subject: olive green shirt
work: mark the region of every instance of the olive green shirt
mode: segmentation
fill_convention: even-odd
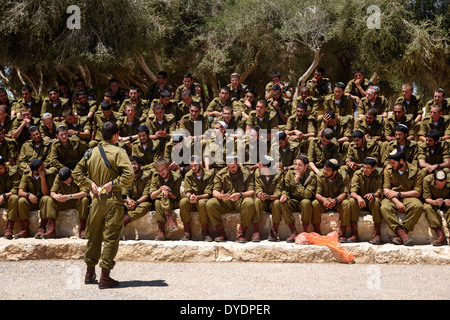
[[[405,114],[400,121],[397,121],[394,116],[389,116],[385,122],[384,121],[385,125],[384,132],[386,137],[387,136],[393,137],[395,134],[395,128],[400,124],[406,125],[409,128],[408,135],[414,135],[414,128],[415,122],[413,116],[410,114]]]
[[[377,119],[374,120],[370,126],[367,123],[364,116],[364,118],[359,118],[355,119],[354,126],[354,130],[358,129],[369,135],[371,137],[380,136],[384,136],[384,122],[383,120],[381,121]]]
[[[81,192],[85,192],[89,194],[90,189],[85,187],[80,188],[72,179],[72,182],[68,185],[62,181],[58,174],[56,174],[56,177],[52,186],[50,192],[54,192],[54,193],[66,195],[69,194],[75,194]]]
[[[302,132],[303,134],[316,133],[315,120],[315,119],[308,117],[306,113],[300,120],[297,115],[298,114],[294,114],[288,118],[285,128],[285,132],[287,129],[287,131],[298,130]]]
[[[432,118],[428,117],[423,120],[422,121],[419,133],[417,134],[420,136],[426,136],[426,135],[429,131],[433,129],[438,131],[441,137],[446,135],[450,135],[450,119],[446,118],[443,117],[445,116],[441,116],[438,121],[438,122],[434,123],[431,119]]]
[[[57,104],[53,104],[51,100],[49,98],[45,98],[42,104],[41,115],[41,116],[46,113],[50,113],[54,117],[61,117],[62,113],[63,110],[69,106],[69,100],[65,98],[59,98]]]
[[[12,192],[10,193],[16,194],[18,193],[18,189],[21,179],[21,173],[17,166],[6,166],[7,170],[4,175],[0,175],[0,194],[7,193]]]
[[[400,103],[405,107],[406,113],[407,114],[412,114],[414,118],[418,116],[419,114],[423,114],[423,101],[421,96],[412,95],[410,100],[408,103],[406,100],[403,96],[399,97],[396,101],[395,104]]]
[[[206,170],[202,169],[201,177],[199,177],[191,170],[186,173],[184,180],[184,193],[186,194],[190,193],[198,196],[199,195],[208,194],[211,198],[214,185],[214,170]]]
[[[374,139],[367,139],[365,146],[361,147],[356,147],[354,142],[351,142],[349,147],[345,161],[356,162],[354,163],[362,164],[365,158],[370,157],[374,158],[377,162],[377,166],[380,165],[380,146],[378,142]]]
[[[146,195],[150,196],[150,185],[152,178],[152,172],[148,171],[141,170],[139,173],[137,178],[133,176],[133,181],[131,185],[129,187],[122,189],[122,194],[129,197],[130,199],[137,200]]]
[[[181,174],[177,171],[169,171],[169,176],[166,182],[158,173],[154,173],[150,185],[150,189],[149,194],[150,194],[158,190],[162,185],[168,186],[172,191],[172,193],[176,195],[176,199],[170,199],[170,201],[179,201],[181,196],[180,191],[182,180],[183,180]],[[156,199],[160,199],[164,196],[160,193]]]
[[[214,183],[214,190],[220,192],[224,191],[225,194],[232,194],[238,192],[245,192],[250,190],[254,190],[255,187],[253,175],[251,174],[250,170],[245,167],[240,167],[238,174],[234,181],[227,167],[217,172],[215,176]]]
[[[423,180],[423,198],[426,199],[431,199],[435,200],[440,198],[447,199],[450,197],[450,182],[447,182],[444,187],[440,189],[436,186],[433,175],[427,175]]]
[[[331,94],[327,96],[326,95],[324,103],[324,107],[326,111],[331,110],[336,114],[342,116],[353,116],[353,105],[354,105],[353,101],[351,97],[344,94],[342,96],[338,104],[338,102],[335,97],[334,94]]]
[[[316,193],[328,198],[328,197],[335,198],[344,193],[349,193],[349,187],[348,176],[344,175],[340,172],[336,172],[335,178],[332,180],[326,178],[322,175],[319,175],[317,179],[317,186]]]
[[[353,192],[363,197],[367,194],[372,193],[378,193],[382,196],[382,189],[383,175],[381,169],[375,169],[368,178],[364,173],[363,168],[356,170],[351,179],[350,192],[351,193]]]
[[[371,108],[375,108],[377,111],[377,115],[381,115],[384,113],[389,111],[389,103],[387,99],[383,96],[378,96],[373,104],[368,101],[366,97],[361,98],[360,103],[358,109],[358,116],[366,114],[366,112]]]
[[[314,163],[317,168],[323,168],[325,161],[330,159],[334,159],[339,160],[339,146],[331,141],[327,146],[323,146],[319,137],[315,137],[309,145],[308,150],[307,156],[309,160]]]
[[[274,195],[281,196],[283,189],[284,180],[283,177],[283,172],[279,170],[274,174],[267,176],[267,177],[261,173],[259,169],[256,169],[254,173],[255,195],[261,192],[265,193],[269,195]]]
[[[305,172],[300,178],[299,182],[297,184],[295,181],[296,170],[292,169],[288,170],[285,174],[284,179],[284,184],[283,188],[282,195],[299,200],[306,199],[313,199],[316,192],[317,185],[317,181],[318,177],[314,173],[313,171],[308,168]]]
[[[450,158],[450,148],[447,142],[445,141],[439,141],[435,146],[435,147],[434,151],[425,145],[419,145],[417,159],[420,160],[426,160],[424,161],[430,164],[439,164],[443,163],[444,160]]]
[[[390,189],[397,192],[401,192],[410,191],[414,190],[422,193],[423,178],[420,169],[408,163],[405,171],[401,175],[398,170],[394,170],[391,165],[387,165],[384,170],[384,175],[383,188]]]
[[[49,167],[49,161],[48,156],[51,147],[51,143],[47,141],[43,140],[42,141],[39,146],[36,146],[33,140],[30,139],[22,145],[18,162],[20,168],[21,168],[24,172],[32,159],[41,159],[46,167]]]
[[[359,96],[357,97],[362,98],[363,97],[358,88],[356,84],[355,79],[351,79],[347,84],[347,85],[344,92],[347,93],[348,93],[354,96]],[[367,79],[365,78],[364,77],[363,82],[360,86],[361,86],[364,91],[366,91],[373,83]]]
[[[59,169],[65,166],[73,170],[76,166],[79,161],[83,158],[83,156],[88,149],[87,143],[76,137],[68,139],[66,147],[59,140],[55,141],[51,144],[50,149],[48,156],[49,166]]]
[[[415,141],[410,140],[406,140],[406,144],[402,147],[400,147],[397,141],[393,140],[394,141],[390,141],[385,152],[383,161],[385,166],[389,164],[389,160],[387,158],[388,156],[394,149],[403,151],[405,153],[406,159],[407,162],[417,166],[418,162],[418,143]]]
[[[37,177],[34,176],[31,170],[26,174],[22,175],[18,188],[35,195],[36,197],[40,198],[44,195],[41,189],[41,179],[39,176]],[[45,179],[47,183],[49,190],[51,190],[54,181],[57,174],[56,170],[48,169],[46,171],[46,175]],[[50,196],[50,191],[49,194]]]

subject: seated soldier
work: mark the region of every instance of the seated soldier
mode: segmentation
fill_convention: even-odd
[[[278,141],[278,146],[271,147],[271,153],[274,158],[278,160],[278,164],[280,169],[284,172],[288,171],[290,168],[294,167],[295,163],[295,159],[300,155],[300,149],[298,145],[297,146],[291,143],[288,138],[285,132],[280,131],[276,133],[276,138]]]
[[[188,89],[186,89],[181,92],[181,95],[182,101],[178,102],[177,105],[177,110],[176,117],[177,125],[179,125],[181,121],[181,120],[184,116],[189,114],[189,112],[190,108],[193,103],[197,103],[200,107],[200,113],[203,113],[203,106],[200,98],[194,98],[192,92]]]
[[[406,155],[401,151],[395,150],[388,156],[389,164],[384,170],[383,191],[385,197],[382,201],[381,206],[381,215],[388,226],[397,236],[391,241],[395,244],[403,244],[407,246],[413,245],[413,239],[409,236],[408,232],[413,230],[419,219],[423,211],[423,205],[419,198],[420,198],[422,191],[423,178],[418,168],[406,162]],[[396,213],[405,213],[406,217],[400,221]]]
[[[285,99],[287,98],[282,97],[281,87],[278,85],[273,85],[271,89],[271,98],[267,100],[269,108],[269,111],[275,114],[277,119],[278,125],[278,130],[284,130],[288,119],[292,114],[292,107],[290,99]]]
[[[353,78],[347,84],[345,90],[345,94],[350,96],[354,101],[355,106],[359,106],[360,99],[366,96],[366,91],[373,83],[364,77],[364,73],[361,68],[357,68],[353,70]]]
[[[232,73],[230,76],[230,83],[227,85],[230,89],[230,97],[234,103],[234,101],[239,101],[245,98],[246,91],[249,87],[246,85],[241,83],[241,79],[239,74],[237,73]]]
[[[164,91],[168,92],[170,96],[174,95],[174,91],[172,87],[167,83],[168,81],[168,76],[167,72],[163,71],[159,71],[156,77],[156,81],[150,85],[148,90],[146,93],[146,99],[149,101],[159,99]]]
[[[50,151],[51,144],[48,142],[43,140],[38,128],[32,125],[29,130],[29,135],[31,139],[27,141],[23,144],[21,149],[20,154],[18,161],[19,168],[24,172],[28,170],[28,165],[32,159],[40,159],[44,161],[47,166],[49,163],[48,155]]]
[[[366,111],[365,117],[360,117],[356,119],[355,118],[354,129],[358,129],[363,131],[365,135],[366,139],[375,139],[381,143],[384,139],[384,124],[382,118],[380,122],[377,117],[377,111],[375,108],[371,108]]]
[[[253,176],[247,168],[239,166],[237,156],[231,156],[226,159],[227,163],[227,167],[221,170],[215,175],[213,193],[213,197],[207,201],[206,207],[209,220],[214,228],[218,231],[218,235],[215,239],[216,242],[223,242],[226,238],[221,215],[225,213],[234,212],[238,212],[240,216],[240,224],[238,229],[236,238],[239,243],[243,243],[247,242],[246,236],[246,232],[251,223],[253,230],[252,241],[260,241],[259,226],[259,222],[255,214],[255,207],[253,198],[255,193],[254,182]]]
[[[425,177],[423,183],[423,197],[425,201],[423,208],[431,229],[435,231],[437,239],[431,242],[433,246],[440,246],[447,243],[446,237],[442,229],[442,219],[439,211],[443,212],[447,225],[450,226],[450,185],[447,180],[448,175],[443,170],[439,169],[432,175]]]
[[[207,141],[205,147],[203,155],[205,169],[208,170],[212,169],[216,172],[226,167],[226,157],[235,153],[236,151],[236,145],[234,139],[230,138],[226,138],[226,134],[225,129],[226,125],[223,121],[219,121],[215,123],[213,132],[214,136],[212,139]]]
[[[142,124],[138,129],[138,140],[133,143],[131,148],[131,152],[132,156],[136,156],[140,158],[140,162],[142,166],[142,170],[150,170],[154,168],[154,162],[160,157],[160,153],[158,149],[155,149],[152,141],[150,138],[150,133],[148,127]]]
[[[54,88],[49,88],[47,92],[49,97],[43,100],[41,111],[41,118],[45,113],[49,113],[53,115],[53,120],[57,122],[63,121],[62,114],[63,109],[69,106],[69,100],[64,98],[60,98],[58,89]]]
[[[212,196],[212,192],[214,184],[214,171],[203,169],[201,157],[195,155],[191,157],[190,164],[191,170],[186,173],[184,180],[184,190],[185,196],[180,201],[180,216],[184,226],[184,234],[182,240],[190,240],[192,235],[191,226],[192,218],[190,213],[194,211],[198,211],[198,215],[202,230],[202,236],[204,241],[211,242],[213,240],[209,232],[209,220],[206,209],[206,204],[208,200]]]
[[[281,73],[279,72],[274,72],[270,74],[271,78],[271,82],[268,83],[265,87],[265,99],[268,99],[267,100],[272,98],[272,92],[271,90],[274,85],[278,85],[281,89],[281,91],[282,97],[288,100],[291,100],[294,92],[292,84],[283,80],[282,81]]]
[[[15,140],[6,138],[5,135],[5,131],[4,129],[0,129],[0,156],[5,160],[8,165],[16,165],[17,159],[17,154],[18,150],[17,148],[17,144]]]
[[[239,139],[236,144],[239,164],[244,166],[248,168],[252,174],[260,165],[261,160],[264,156],[268,154],[268,150],[266,141],[260,140],[259,135],[260,128],[258,126],[254,126],[247,129],[246,136],[243,137],[243,139]]]
[[[350,224],[351,214],[351,210],[348,199],[349,187],[348,177],[339,171],[339,164],[336,159],[326,160],[324,165],[322,175],[318,176],[317,181],[317,187],[314,201],[312,203],[315,216],[321,216],[321,213],[332,210],[336,210],[339,214],[339,223],[340,227],[339,236],[339,242],[347,242],[347,228]],[[355,230],[352,230],[352,237]]]
[[[140,98],[140,91],[139,87],[131,86],[129,89],[129,98],[124,100],[117,114],[117,117],[121,117],[126,115],[126,107],[130,102],[136,106],[136,111],[135,116],[140,123],[145,121],[148,116],[149,112],[150,106],[149,102]]]
[[[297,104],[295,110],[296,114],[292,115],[287,121],[286,127],[284,132],[288,135],[290,142],[294,145],[299,145],[301,152],[306,154],[308,150],[309,143],[316,136],[315,120],[309,117],[309,114],[307,113],[308,107],[306,103],[301,102]]]
[[[150,114],[145,123],[149,130],[150,134],[150,138],[153,142],[155,147],[159,150],[161,158],[165,155],[163,154],[166,144],[170,141],[172,134],[176,128],[176,122],[175,117],[171,114],[167,114],[164,106],[160,103],[155,103],[152,107],[153,114]]]
[[[4,236],[7,239],[13,239],[13,231],[15,222],[19,219],[18,208],[18,196],[17,194],[19,185],[21,178],[21,174],[16,166],[12,166],[6,163],[4,158],[0,156],[0,207],[8,209],[7,216],[7,224],[5,229]]]
[[[278,122],[277,118],[275,114],[271,113],[269,109],[268,103],[265,99],[261,99],[257,101],[257,102],[255,111],[251,111],[247,120],[246,125],[246,132],[252,127],[257,126],[260,128],[259,134],[259,138],[265,141],[270,141],[272,131],[278,131]]]
[[[355,172],[351,180],[349,204],[351,208],[351,222],[352,236],[346,240],[349,242],[355,242],[359,241],[358,231],[358,227],[357,223],[360,215],[360,211],[365,209],[371,212],[374,224],[373,235],[370,243],[377,245],[381,244],[381,220],[382,222],[380,211],[382,192],[382,175],[381,170],[377,169],[377,159],[366,157],[363,162],[362,167]]]
[[[101,111],[99,111],[94,114],[93,131],[92,135],[93,139],[89,143],[89,148],[93,148],[99,144],[103,139],[102,130],[103,124],[109,121],[117,123],[118,119],[117,114],[113,110],[113,105],[107,101],[103,101],[101,104]],[[120,131],[120,126],[119,129]]]
[[[97,101],[88,99],[88,96],[85,90],[78,90],[76,94],[76,100],[72,105],[73,113],[79,117],[87,117],[88,121],[91,122],[93,121],[94,115],[97,111],[98,107]]]
[[[425,106],[425,117],[429,117],[431,108],[433,105],[438,105],[442,107],[442,111],[444,116],[449,116],[450,114],[450,109],[449,100],[447,99],[447,95],[445,91],[441,88],[440,88],[436,90],[435,89],[433,98],[434,99],[428,100]]]
[[[324,115],[321,130],[320,128],[319,135],[325,128],[329,128],[333,130],[335,138],[339,146],[339,153],[342,154],[342,159],[345,159],[347,154],[348,148],[351,142],[352,130],[353,125],[352,124],[353,116],[340,116],[336,114],[333,111],[327,110]]]
[[[185,90],[189,90],[193,96],[197,100],[202,104],[205,99],[203,90],[201,84],[194,82],[192,74],[188,73],[187,73],[183,75],[183,84],[177,87],[175,94],[174,100],[178,101],[179,103],[182,99],[182,92]],[[202,110],[203,112],[203,107]]]
[[[353,105],[354,107],[353,101],[350,96],[344,94],[345,86],[342,82],[337,82],[334,86],[333,93],[325,97],[324,108],[326,111],[331,110],[336,114],[340,116],[351,116],[353,119]]]
[[[438,131],[434,129],[431,130],[426,133],[426,146],[421,145],[419,148],[417,157],[419,165],[418,167],[422,169],[421,173],[424,178],[427,175],[432,174],[439,169],[443,169],[446,173],[450,173],[450,147],[447,141],[440,141],[440,135]]]
[[[383,119],[388,118],[388,114],[389,110],[388,101],[384,96],[379,95],[380,91],[379,87],[375,86],[370,86],[366,91],[366,96],[361,99],[358,108],[358,117],[363,117],[367,110],[371,108],[377,108],[377,114],[382,116]]]
[[[134,141],[138,139],[138,129],[140,126],[142,121],[140,121],[136,114],[136,105],[133,103],[127,103],[125,106],[125,116],[121,117],[117,123],[119,128],[119,146],[126,150],[128,155],[132,154],[131,153],[131,146]]]
[[[21,117],[16,117],[13,122],[10,132],[11,134],[11,138],[17,140],[18,149],[20,149],[24,143],[30,139],[29,129],[32,127],[37,127],[38,123],[31,115],[31,109],[27,106],[25,106],[20,108]]]
[[[270,211],[272,218],[272,225],[271,232],[268,238],[269,241],[278,241],[278,227],[282,218],[282,214],[279,201],[283,186],[283,174],[281,170],[277,169],[276,161],[271,156],[265,156],[265,161],[261,161],[261,166],[254,171],[255,189],[255,214],[260,221],[263,211]]]
[[[295,227],[295,220],[293,216],[294,212],[301,212],[302,232],[308,232],[309,225],[313,223],[314,231],[320,235],[320,224],[321,216],[313,211],[312,203],[317,185],[317,177],[309,167],[310,162],[307,157],[300,155],[295,161],[295,169],[287,171],[284,180],[283,189],[280,201],[282,216],[289,228],[291,233],[286,242],[294,242],[297,234],[297,231]],[[275,238],[277,229],[274,222],[271,233]],[[278,223],[281,219],[277,219]]]
[[[393,116],[389,116],[385,122],[385,138],[388,142],[394,140],[395,140],[395,129],[398,125],[403,124],[409,129],[407,137],[408,140],[414,140],[414,120],[412,115],[407,115],[405,107],[402,104],[398,103],[393,106]]]
[[[292,107],[293,113],[299,103],[305,103],[307,106],[307,113],[311,118],[316,119],[319,115],[323,115],[324,111],[319,114],[318,113],[318,105],[315,98],[314,99],[311,95],[310,89],[306,86],[305,86],[300,89],[299,96],[294,99],[292,103]]]
[[[85,237],[86,221],[88,217],[89,211],[90,200],[88,196],[89,194],[89,189],[85,188],[80,188],[73,180],[71,170],[67,167],[62,167],[57,174],[50,192],[51,201],[52,206],[47,207],[46,215],[44,219],[48,221],[48,229],[40,237],[45,239],[57,237],[56,236],[55,222],[60,212],[70,209],[77,209],[77,217],[79,221],[79,238],[84,239]]]
[[[4,130],[6,138],[11,139],[12,137],[12,132],[10,132],[15,118],[16,117],[12,118],[8,113],[8,109],[7,105],[3,104],[2,105],[0,101],[0,130]],[[1,89],[3,88],[0,88],[0,97],[1,95]]]
[[[187,143],[182,134],[175,132],[172,136],[172,138],[170,142],[166,144],[164,154],[164,158],[168,161],[170,170],[179,171],[183,178],[190,169],[190,160],[191,156],[195,155],[199,156],[203,153],[195,154],[193,146],[189,143]]]
[[[414,94],[414,85],[411,83],[405,83],[402,87],[402,97],[399,97],[395,103],[400,103],[405,107],[406,113],[411,115],[414,119],[414,129],[415,135],[416,137],[420,129],[423,118],[423,104],[422,97]]]
[[[418,146],[417,142],[412,140],[408,140],[407,137],[409,130],[407,126],[400,124],[395,129],[395,140],[382,144],[381,157],[381,161],[384,166],[389,164],[388,156],[392,151],[396,150],[400,150],[404,152],[406,157],[406,161],[414,166],[418,166]]]
[[[150,185],[150,199],[154,202],[154,206],[156,213],[156,218],[158,229],[155,240],[160,241],[165,241],[165,224],[167,221],[169,228],[169,232],[177,230],[177,224],[172,211],[179,208],[180,194],[180,190],[182,178],[179,172],[170,170],[168,161],[162,158],[155,161],[155,168],[157,173],[154,173]]]
[[[201,114],[201,108],[200,104],[193,102],[189,109],[189,113],[181,118],[180,125],[180,129],[184,132],[186,140],[195,143],[202,143],[202,141],[206,136],[206,132],[209,128],[208,118]]]
[[[39,129],[44,140],[51,142],[57,140],[56,133],[57,124],[55,122],[53,118],[53,115],[49,113],[44,113],[40,122]]]
[[[230,89],[228,86],[224,86],[220,89],[219,93],[219,97],[214,98],[210,103],[206,109],[205,113],[204,113],[207,118],[210,125],[214,122],[213,121],[222,115],[222,111],[223,107],[227,106],[232,107],[232,100],[230,96]]]
[[[87,143],[90,141],[92,136],[91,131],[92,130],[91,125],[87,118],[88,117],[80,117],[73,113],[72,109],[68,108],[63,110],[62,115],[64,119],[63,124],[68,130],[69,137],[77,137]]]
[[[313,78],[307,81],[306,85],[310,90],[311,97],[315,98],[317,103],[317,108],[318,116],[321,112],[323,114],[322,110],[325,110],[323,106],[324,101],[326,96],[332,93],[332,89],[331,84],[329,79],[325,77],[325,71],[323,67],[317,67],[314,72]]]
[[[339,159],[339,146],[333,141],[334,137],[334,133],[332,129],[326,127],[321,133],[319,137],[313,139],[309,146],[307,156],[309,160],[309,164],[310,168],[315,174],[319,175],[320,173],[319,169],[323,168],[325,162],[330,159]]]
[[[154,113],[154,106],[157,104],[161,104],[164,108],[165,112],[165,115],[171,115],[175,120],[175,122],[179,121],[184,114],[181,114],[178,108],[178,105],[176,101],[172,100],[172,96],[170,92],[166,90],[164,90],[160,92],[160,97],[151,101],[149,112],[149,118],[152,113]]]
[[[131,222],[135,221],[141,218],[153,209],[153,204],[150,199],[149,192],[150,184],[152,177],[152,172],[148,171],[146,172],[142,170],[142,165],[139,157],[135,156],[131,156],[130,158],[134,174],[134,179],[132,185],[126,189],[122,189],[122,195],[127,209],[124,218],[124,226],[127,226]]]
[[[222,109],[221,116],[215,119],[212,124],[212,129],[217,122],[222,121],[225,125],[226,132],[226,136],[235,139],[241,138],[244,133],[242,124],[242,120],[239,114],[233,115],[233,107],[229,106],[224,106]]]
[[[444,141],[450,139],[450,119],[444,117],[442,111],[442,107],[438,105],[435,105],[430,108],[430,115],[425,118],[421,123],[420,131],[418,133],[419,141],[424,142],[426,141],[426,136],[425,138],[426,133],[433,129],[439,131],[440,141]]]
[[[352,140],[345,161],[347,170],[348,167],[350,178],[356,170],[360,169],[363,165],[364,160],[369,157],[376,160],[376,166],[380,166],[380,148],[378,143],[376,140],[372,139],[367,140],[364,134],[364,132],[358,129],[352,133]]]
[[[245,131],[246,127],[246,123],[249,116],[250,112],[256,110],[257,96],[257,92],[252,89],[247,89],[245,95],[245,99],[244,99],[240,101],[234,101],[233,104],[233,114],[239,118],[241,118],[241,123],[240,125]]]
[[[48,221],[46,217],[49,210],[53,210],[53,207],[50,196],[50,191],[55,179],[56,170],[45,169],[43,160],[39,159],[32,159],[29,164],[29,171],[22,176],[19,186],[18,194],[19,198],[18,203],[18,219],[22,221],[22,230],[13,236],[16,238],[21,238],[28,237],[30,233],[28,223],[30,211],[39,209],[41,221],[37,232],[34,237],[38,239],[45,233]]]

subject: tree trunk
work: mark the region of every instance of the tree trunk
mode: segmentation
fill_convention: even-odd
[[[250,68],[246,70],[246,71],[241,74],[241,78],[240,78],[242,83],[244,83],[245,79],[251,74],[258,64],[259,62],[260,51],[258,51],[255,56],[255,60],[254,61],[250,67]]]
[[[144,71],[152,80],[152,81],[156,81],[156,77],[155,75],[150,69],[146,63],[143,57],[139,52],[135,52],[135,57],[138,63]]]
[[[210,101],[214,99],[214,97],[218,96],[219,91],[217,81],[215,77],[211,72],[207,71],[206,74],[207,77],[213,90],[213,92],[208,92],[208,96],[210,96],[206,98]]]
[[[320,53],[320,49],[314,51],[314,59],[312,63],[305,73],[298,79],[297,87],[294,94],[293,99],[294,99],[298,96],[299,92],[301,89],[306,83],[306,81],[315,68],[318,66],[320,59],[324,55]]]
[[[158,71],[163,71],[162,67],[160,63],[160,61],[158,56],[155,51],[154,53],[153,51],[153,55],[155,63],[158,69]]]

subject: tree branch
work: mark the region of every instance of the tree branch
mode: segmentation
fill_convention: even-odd
[[[156,77],[155,75],[150,69],[146,63],[143,57],[139,52],[135,52],[135,57],[138,63],[146,74],[153,80],[151,81],[156,81]]]

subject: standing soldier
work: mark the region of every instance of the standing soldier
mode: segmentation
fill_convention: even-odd
[[[382,221],[380,211],[382,192],[382,173],[376,168],[377,164],[377,160],[373,158],[368,157],[363,160],[362,168],[355,172],[352,178],[350,188],[350,196],[349,203],[352,211],[351,218],[351,228],[354,229],[353,236],[347,239],[347,242],[358,242],[357,222],[359,218],[360,211],[365,208],[371,212],[374,225],[373,236],[370,242],[377,245],[381,244],[380,233]]]
[[[411,164],[406,162],[406,157],[404,152],[395,150],[388,156],[389,164],[384,171],[383,192],[385,196],[381,204],[381,213],[384,220],[392,231],[398,236],[391,241],[396,244],[412,245],[413,240],[407,233],[413,230],[419,219],[423,211],[423,205],[420,198],[422,191],[423,178],[419,169]],[[405,213],[406,217],[401,221],[397,218],[397,213]]]
[[[206,204],[209,198],[211,197],[214,184],[214,170],[203,170],[201,158],[197,155],[191,156],[190,164],[191,170],[186,173],[184,180],[184,187],[185,197],[182,198],[180,202],[180,217],[184,224],[184,235],[182,240],[189,240],[191,236],[191,224],[192,218],[190,214],[193,210],[198,210],[199,219],[202,229],[202,236],[205,241],[210,242],[212,241],[208,227],[209,221],[206,209]]]
[[[8,209],[7,218],[7,225],[5,230],[4,237],[8,239],[13,239],[13,230],[15,222],[18,218],[18,196],[17,194],[20,181],[20,172],[16,166],[10,166],[5,163],[5,159],[0,156],[0,207],[6,208]]]
[[[314,228],[314,232],[320,234],[320,223],[321,217],[320,213],[315,215],[312,206],[312,200],[316,191],[317,183],[317,177],[309,167],[309,161],[307,157],[301,154],[295,161],[295,170],[289,170],[285,176],[283,191],[280,200],[282,213],[283,217],[291,232],[291,234],[286,241],[289,242],[294,242],[295,238],[298,233],[295,227],[295,220],[292,214],[297,211],[301,213],[302,228],[302,232],[308,232],[308,226],[312,223]]]
[[[437,170],[434,175],[430,175],[424,178],[423,187],[423,197],[425,201],[424,207],[425,214],[431,228],[436,232],[437,239],[431,243],[434,246],[440,246],[447,243],[445,235],[442,229],[442,220],[438,210],[443,212],[447,225],[450,226],[450,185],[447,181],[447,175],[444,170]]]
[[[114,259],[117,253],[124,216],[124,205],[121,190],[130,186],[133,180],[133,170],[126,151],[116,146],[119,136],[119,129],[116,123],[108,121],[103,124],[102,131],[103,141],[90,152],[85,153],[84,160],[79,162],[73,174],[76,183],[81,187],[90,188],[94,196],[93,197],[87,222],[87,235],[88,240],[85,259],[87,270],[85,277],[85,284],[94,284],[95,276],[95,266],[101,258],[99,265],[102,269],[99,285],[100,289],[118,286],[119,282],[113,279],[109,275],[115,264]],[[102,251],[102,242],[104,243]]]
[[[85,187],[81,189],[73,180],[71,169],[67,167],[62,167],[59,171],[53,184],[50,191],[50,196],[52,201],[53,207],[49,207],[49,209],[46,213],[46,219],[48,219],[49,229],[42,236],[42,238],[51,238],[56,236],[55,223],[56,220],[60,211],[64,211],[70,209],[76,209],[79,222],[79,237],[83,239],[85,238],[86,221],[89,213],[89,207],[90,201],[88,197],[89,189]]]

